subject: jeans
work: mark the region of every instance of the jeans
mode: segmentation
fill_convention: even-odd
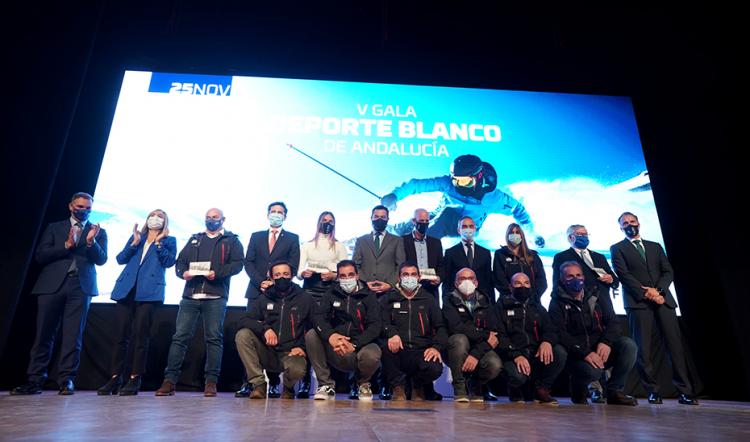
[[[305,375],[307,364],[306,358],[301,356],[289,356],[289,351],[278,351],[269,347],[249,329],[243,328],[236,333],[235,338],[237,349],[246,371],[248,382],[255,387],[262,385],[266,383],[263,373],[264,368],[268,371],[272,371],[276,373],[282,372],[285,389],[289,391],[293,390],[295,383]]]
[[[470,378],[481,386],[498,376],[502,368],[502,362],[499,356],[493,351],[486,352],[479,361],[474,371],[470,373],[464,373],[461,369],[466,359],[469,355],[471,348],[468,338],[462,334],[454,334],[448,339],[447,356],[447,362],[452,374],[454,392],[458,392],[462,394],[466,394],[466,377]]]
[[[319,386],[329,386],[335,389],[335,383],[331,377],[329,364],[342,372],[354,372],[357,385],[368,382],[380,365],[381,355],[381,350],[376,343],[367,344],[358,351],[341,356],[334,352],[328,342],[324,342],[313,328],[306,333],[305,339],[308,356],[315,371]]]
[[[204,373],[206,382],[217,382],[220,372],[223,349],[223,327],[227,301],[225,298],[197,300],[182,298],[176,321],[176,330],[172,338],[168,356],[168,362],[165,371],[165,380],[177,383],[188,346],[194,335],[198,319],[202,317],[204,332],[204,337],[206,349],[206,359]]]

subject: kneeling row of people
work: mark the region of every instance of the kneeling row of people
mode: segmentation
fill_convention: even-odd
[[[532,379],[534,383],[534,400],[553,405],[556,401],[550,394],[552,384],[567,364],[571,377],[571,396],[574,403],[587,403],[588,383],[600,379],[603,370],[612,368],[606,400],[611,404],[636,405],[637,400],[623,393],[625,381],[636,360],[636,346],[632,340],[622,335],[615,315],[608,303],[599,302],[596,289],[585,288],[583,271],[577,262],[565,262],[560,269],[560,291],[553,296],[549,313],[532,297],[529,277],[520,272],[511,279],[511,294],[493,305],[477,288],[478,282],[473,270],[465,268],[457,272],[453,290],[444,296],[442,311],[432,294],[421,290],[419,270],[415,263],[405,262],[399,268],[397,286],[378,296],[360,281],[356,264],[348,259],[337,264],[337,283],[318,298],[311,297],[291,281],[293,274],[288,262],[272,264],[270,275],[274,282],[240,321],[235,341],[253,391],[250,398],[261,399],[268,397],[265,372],[283,372],[283,398],[294,398],[294,385],[307,373],[308,358],[319,382],[314,399],[336,398],[330,367],[354,374],[360,400],[372,400],[371,379],[382,363],[382,380],[392,388],[392,401],[406,400],[406,381],[411,380],[411,400],[423,400],[425,388],[442,374],[444,360],[450,369],[455,400],[460,402],[483,401],[482,388],[505,370],[511,401],[523,401],[522,387]]]

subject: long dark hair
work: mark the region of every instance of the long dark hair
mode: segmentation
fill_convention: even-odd
[[[534,259],[533,255],[529,251],[526,241],[525,233],[519,224],[515,223],[511,223],[507,228],[505,237],[508,248],[512,250],[510,246],[511,244],[508,239],[513,230],[517,227],[520,233],[522,241],[519,245],[519,252],[520,252],[517,256],[528,265],[532,267]]]

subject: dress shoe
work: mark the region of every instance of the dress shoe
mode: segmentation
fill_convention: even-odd
[[[74,384],[72,380],[69,379],[65,381],[62,384],[58,393],[60,395],[73,395],[75,392],[75,388]]]
[[[113,375],[108,381],[97,390],[97,395],[117,395],[119,389],[122,384],[122,378],[118,375]]]
[[[305,379],[303,379],[300,383],[300,385],[296,395],[297,399],[309,399],[310,395],[310,381]]]
[[[606,403],[609,405],[616,405],[635,406],[638,404],[637,399],[632,396],[624,394],[622,391],[610,391],[607,395]]]
[[[680,394],[678,399],[678,403],[685,405],[699,405],[699,404],[698,400],[688,395],[684,394]]]
[[[42,383],[33,382],[29,382],[29,383],[16,387],[10,391],[10,395],[27,395],[42,394]]]
[[[282,392],[280,396],[282,400],[283,399],[295,399],[295,395],[294,388],[288,388],[284,387]]]
[[[252,386],[252,391],[250,395],[249,394],[249,399],[266,399],[267,395],[267,384],[264,383],[253,387]]]
[[[400,386],[395,386],[393,387],[393,391],[391,397],[391,401],[395,402],[402,401],[406,401],[406,394],[405,389],[403,385],[398,385]]]
[[[663,404],[663,402],[662,398],[659,393],[649,393],[648,398],[648,402],[651,404]]]
[[[558,401],[550,395],[550,391],[549,388],[543,387],[536,387],[534,397],[536,402],[543,405],[558,405]]]
[[[484,402],[485,401],[495,402],[498,400],[496,396],[491,392],[489,391],[485,391],[483,395]]]
[[[172,381],[165,379],[160,387],[155,392],[155,396],[171,396],[175,394],[175,385]]]
[[[119,391],[119,396],[132,396],[137,395],[140,389],[141,385],[141,375],[131,375],[128,380],[128,381]]]
[[[280,385],[278,384],[272,384],[268,389],[267,397],[270,398],[278,398],[281,396],[280,389]]]
[[[209,381],[205,383],[204,390],[204,397],[216,397],[217,395],[217,386],[216,382]]]
[[[392,393],[390,389],[386,387],[382,387],[380,392],[379,395],[379,399],[382,400],[392,400]]]
[[[251,385],[247,382],[245,382],[238,391],[235,392],[235,397],[249,397],[252,391],[252,389]]]
[[[606,400],[602,392],[598,390],[591,390],[590,395],[591,402],[594,403],[598,404],[602,404],[606,403]]]

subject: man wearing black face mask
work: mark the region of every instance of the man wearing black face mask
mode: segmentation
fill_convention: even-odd
[[[58,381],[61,395],[74,395],[74,381],[79,364],[83,333],[91,297],[98,295],[95,266],[104,264],[107,259],[107,236],[105,230],[88,221],[93,199],[91,195],[81,192],[73,195],[69,204],[71,217],[66,220],[50,224],[45,230],[36,249],[35,259],[44,266],[31,293],[38,296],[36,335],[27,372],[29,383],[11,390],[11,395],[25,395],[41,393],[43,384],[47,377],[47,370],[53,351],[53,347],[59,324],[62,324]]]
[[[673,381],[680,393],[678,403],[688,405],[698,405],[698,401],[693,397],[693,390],[688,376],[687,361],[683,348],[675,310],[677,304],[669,288],[673,280],[672,268],[660,244],[642,239],[639,230],[640,224],[637,217],[629,212],[625,212],[617,219],[621,229],[627,238],[611,246],[611,254],[614,267],[623,284],[624,302],[633,338],[638,344],[638,370],[645,387],[649,393],[648,401],[652,404],[661,404],[662,400],[652,361],[652,332],[655,328],[659,330],[668,350],[673,370]]]
[[[373,232],[359,237],[356,241],[352,258],[360,270],[360,279],[365,282],[372,291],[380,295],[392,289],[398,281],[398,266],[405,261],[405,255],[403,239],[386,232],[389,216],[389,212],[386,207],[379,205],[372,208],[371,217]]]
[[[214,398],[217,394],[216,387],[220,372],[223,349],[223,328],[231,277],[242,271],[243,247],[236,234],[222,228],[225,218],[222,211],[216,208],[207,210],[205,218],[206,231],[191,236],[188,242],[178,255],[175,267],[177,276],[186,281],[176,320],[176,329],[170,346],[164,380],[160,388],[155,392],[155,396],[170,396],[175,393],[175,389],[188,346],[194,334],[198,318],[203,320],[206,351],[204,396]]]
[[[531,281],[525,273],[516,273],[511,278],[510,287],[511,295],[501,298],[497,305],[501,322],[509,338],[501,344],[500,348],[504,358],[504,366],[508,384],[510,402],[524,402],[522,387],[531,378],[535,378],[535,388],[534,399],[541,404],[557,405],[557,400],[550,395],[552,384],[565,366],[568,352],[558,343],[559,339],[557,328],[552,322],[547,311],[531,295]]]
[[[267,399],[267,384],[262,370],[283,373],[284,390],[281,394],[281,399],[295,399],[294,384],[304,376],[307,369],[307,357],[305,347],[305,334],[310,327],[313,300],[305,294],[303,289],[290,281],[293,275],[291,263],[280,261],[272,264],[269,273],[273,282],[257,299],[251,310],[241,318],[238,324],[239,329],[235,337],[238,352],[245,368],[248,381],[252,386],[251,399]]]
[[[415,209],[413,220],[412,218],[413,230],[411,233],[402,236],[405,249],[405,256],[407,261],[416,262],[419,266],[422,279],[420,282],[423,290],[432,294],[437,302],[439,295],[439,289],[441,281],[440,277],[443,273],[443,250],[441,240],[427,235],[427,230],[429,226],[430,222],[429,212],[425,209]]]
[[[598,300],[598,286],[586,287],[582,267],[574,260],[562,264],[560,268],[560,284],[562,289],[553,294],[549,309],[550,317],[559,330],[560,343],[564,346],[568,354],[567,366],[571,377],[571,399],[574,404],[588,405],[588,384],[601,378],[603,370],[612,368],[612,374],[607,384],[607,404],[637,406],[637,400],[623,392],[627,377],[635,362],[637,350],[635,343],[629,338],[621,336],[619,325],[613,310]]]

